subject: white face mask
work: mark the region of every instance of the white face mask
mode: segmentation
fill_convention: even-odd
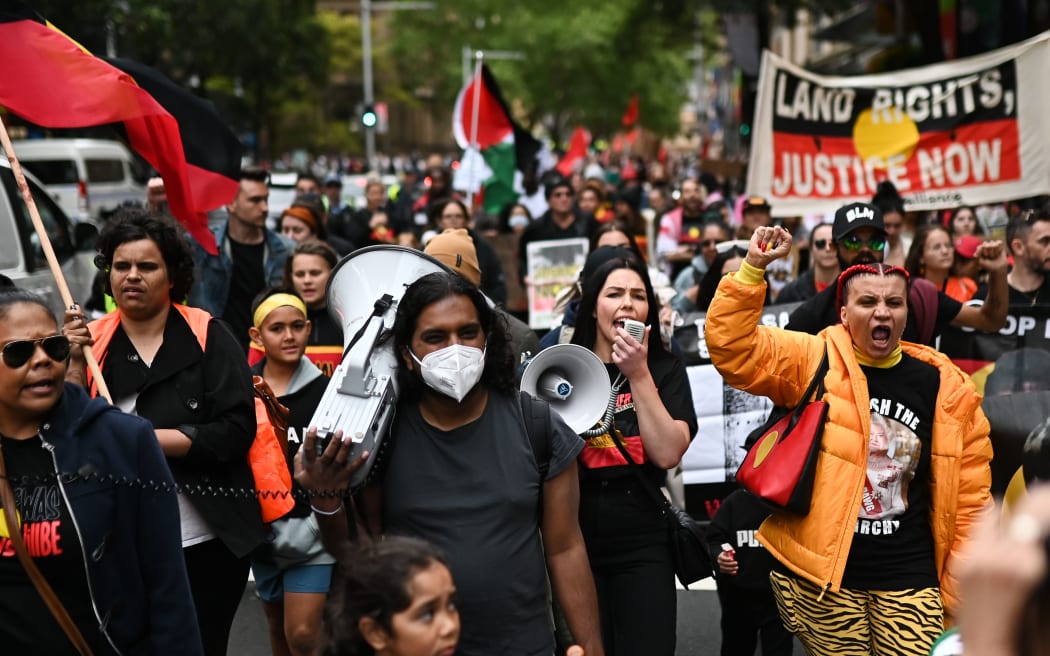
[[[485,366],[485,350],[459,344],[455,344],[430,353],[421,360],[410,351],[410,355],[420,367],[423,380],[431,389],[450,397],[459,402],[471,391],[480,380]]]

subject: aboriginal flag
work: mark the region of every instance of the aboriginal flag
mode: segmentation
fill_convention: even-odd
[[[52,128],[73,128],[115,123],[122,124],[131,147],[155,168],[164,181],[169,209],[195,240],[212,253],[216,252],[214,238],[208,228],[207,211],[226,204],[237,194],[241,148],[240,143],[211,106],[148,67],[124,59],[107,61],[95,56],[17,0],[0,0],[0,106],[35,124]]]

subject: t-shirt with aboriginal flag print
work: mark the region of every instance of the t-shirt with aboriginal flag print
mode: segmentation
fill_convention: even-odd
[[[21,440],[0,436],[0,444],[14,491],[24,541],[35,563],[77,625],[95,654],[112,654],[97,628],[89,594],[82,551],[73,521],[55,477],[53,461],[39,437]],[[0,652],[7,654],[32,654],[44,656],[75,655],[76,651],[34,587],[17,556],[11,541],[7,523],[0,512],[0,606]]]
[[[684,365],[677,357],[670,356],[649,362],[650,371],[662,402],[673,419],[685,421],[689,427],[690,440],[697,432],[697,422],[690,385]],[[663,485],[666,477],[665,471],[649,463],[645,455],[638,425],[635,403],[629,383],[625,380],[618,393],[615,404],[613,426],[634,462],[642,464],[645,474],[658,485]],[[589,439],[579,457],[582,478],[616,478],[622,476],[633,476],[629,466],[613,440],[608,434]],[[616,364],[606,364],[610,381],[614,381],[620,372]]]

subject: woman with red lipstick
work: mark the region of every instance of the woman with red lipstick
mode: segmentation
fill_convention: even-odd
[[[326,243],[309,238],[298,243],[286,260],[283,285],[294,290],[306,303],[308,319],[311,327],[305,354],[329,378],[341,359],[344,346],[342,328],[332,316],[327,307],[327,288],[328,280],[339,259],[335,250]]]
[[[908,273],[902,268],[880,264],[856,264],[840,274],[836,288],[841,323],[813,335],[758,325],[765,291],[764,270],[769,263],[789,253],[791,235],[778,226],[757,229],[741,270],[722,279],[706,318],[706,339],[712,362],[730,385],[751,393],[770,397],[777,406],[795,407],[826,354],[828,359],[825,400],[830,406],[818,458],[810,511],[805,517],[777,510],[761,525],[757,537],[778,562],[770,578],[785,627],[797,635],[810,655],[925,655],[958,605],[958,589],[952,570],[990,498],[990,427],[980,408],[981,398],[970,379],[939,351],[900,340],[907,318]]]
[[[111,218],[98,238],[95,265],[107,274],[106,289],[116,301],[117,309],[86,326],[79,310],[66,311],[63,332],[74,344],[67,380],[83,384],[94,396],[98,386],[86,371],[80,345],[92,343],[115,406],[149,420],[180,491],[177,496],[181,519],[181,542],[206,654],[226,654],[229,631],[248,577],[249,554],[265,539],[258,498],[250,494],[226,494],[223,490],[253,490],[255,486],[247,456],[256,432],[252,380],[242,349],[225,324],[205,312],[181,304],[194,280],[192,252],[174,222],[134,207]]]
[[[652,288],[645,263],[627,252],[600,265],[584,282],[572,343],[589,348],[606,364],[610,380],[620,385],[611,429],[647,477],[658,487],[666,483],[666,471],[678,465],[698,427],[685,366],[666,350],[658,333],[651,335],[652,326],[659,327],[659,303]],[[673,656],[676,642],[676,590],[666,521],[609,433],[589,440],[580,455],[580,521],[597,590],[605,653]],[[629,319],[647,324],[641,342],[624,330],[624,321]]]

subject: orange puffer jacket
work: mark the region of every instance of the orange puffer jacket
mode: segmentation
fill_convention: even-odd
[[[767,396],[780,406],[795,407],[818,367],[826,343],[830,368],[825,383],[829,411],[817,465],[811,510],[805,517],[784,512],[771,515],[761,527],[757,538],[785,567],[826,590],[839,591],[860,507],[866,468],[870,424],[868,388],[845,327],[834,325],[815,335],[761,326],[756,329],[766,291],[765,284],[749,285],[735,279],[735,274],[724,276],[706,317],[706,338],[711,360],[729,385],[756,395]],[[980,407],[981,398],[971,380],[944,355],[928,347],[905,342],[901,346],[906,354],[939,368],[940,382],[932,431],[930,475],[930,515],[941,594],[947,614],[957,607],[957,583],[952,574],[952,565],[990,499],[992,445],[989,438],[989,424]]]

